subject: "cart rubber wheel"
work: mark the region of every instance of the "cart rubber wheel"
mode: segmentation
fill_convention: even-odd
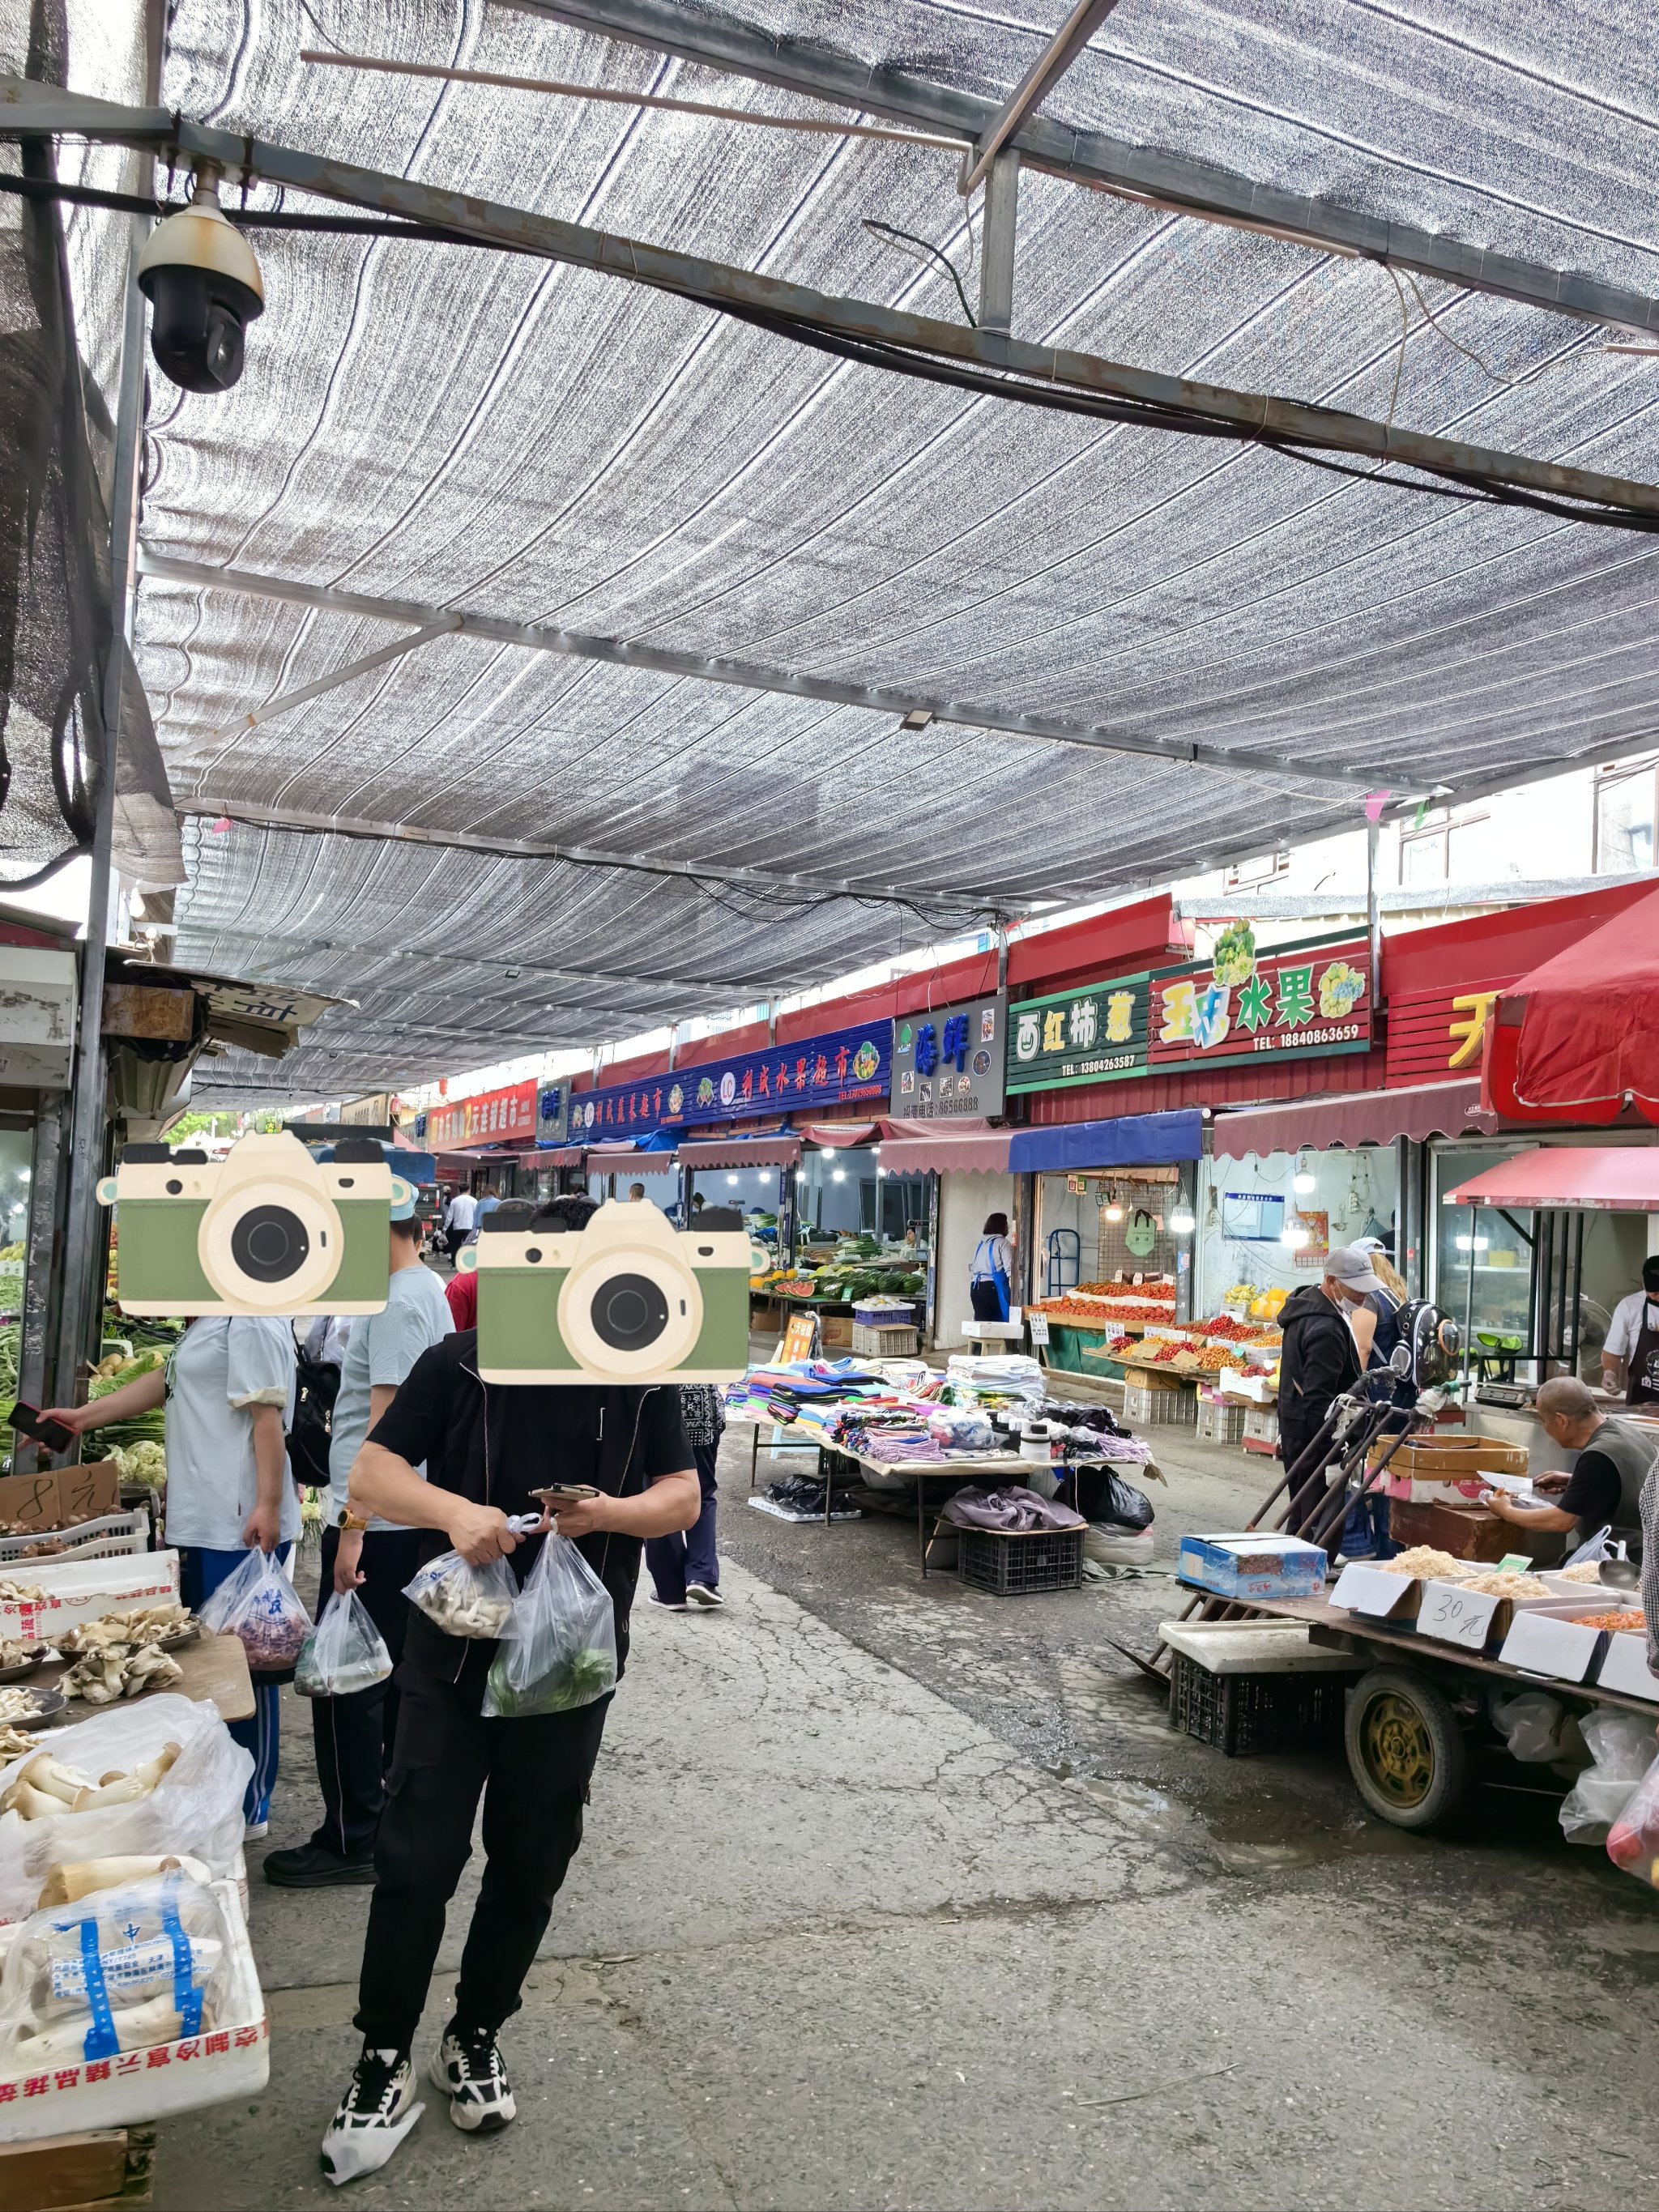
[[[1467,1774],[1467,1751],[1462,1730],[1447,1698],[1426,1676],[1409,1668],[1380,1668],[1365,1675],[1350,1697],[1345,1723],[1345,1744],[1351,1772],[1367,1807],[1382,1819],[1407,1830],[1427,1829],[1446,1816],[1462,1797]]]

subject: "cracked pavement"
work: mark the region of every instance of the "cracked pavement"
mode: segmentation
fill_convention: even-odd
[[[1659,2106],[1644,2027],[1659,1974],[1659,1905],[1596,1853],[1562,1844],[1549,1801],[1484,1789],[1448,1838],[1411,1838],[1364,1817],[1340,1758],[1229,1760],[1165,1727],[1161,1700],[1106,1638],[1146,1650],[1178,1593],[1154,1576],[1050,1596],[999,1601],[916,1570],[913,1520],[792,1526],[744,1510],[750,1438],[737,1431],[722,1455],[723,1613],[678,1617],[638,1606],[633,1658],[608,1729],[584,1842],[504,2051],[520,2107],[518,2124],[484,2143],[451,2129],[437,2097],[390,2167],[349,2189],[364,2205],[708,2207],[1600,2206],[1646,2194],[1659,2171]],[[273,2025],[271,2086],[258,2100],[185,2117],[163,2127],[155,2203],[164,2210],[335,2203],[316,2146],[357,2047],[349,2023],[366,1891],[276,1892],[257,1878],[251,1918]],[[1170,1488],[1154,1489],[1162,1560],[1183,1528],[1238,1526],[1268,1484],[1236,1454],[1158,1439]],[[302,1840],[318,1816],[307,1709],[291,1699],[270,1845]],[[453,1978],[475,1882],[468,1869],[440,1966]],[[448,1984],[435,1987],[424,2034],[442,2022]]]

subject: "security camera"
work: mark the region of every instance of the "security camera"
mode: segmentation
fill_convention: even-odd
[[[218,203],[217,171],[210,164],[197,170],[191,205],[161,222],[151,233],[140,260],[137,282],[152,305],[151,346],[157,364],[171,380],[190,392],[210,392],[228,390],[242,375],[246,326],[264,310],[264,286],[258,265],[246,239],[226,220]]]

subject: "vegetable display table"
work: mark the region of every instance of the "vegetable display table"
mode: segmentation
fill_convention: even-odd
[[[234,1635],[203,1635],[170,1653],[181,1668],[181,1680],[155,1685],[157,1689],[197,1701],[212,1701],[227,1723],[252,1718],[255,1710],[252,1680],[243,1644]],[[64,1726],[86,1720],[112,1708],[74,1697],[46,1726]],[[27,1679],[27,1687],[55,1688],[71,1660],[50,1662]]]

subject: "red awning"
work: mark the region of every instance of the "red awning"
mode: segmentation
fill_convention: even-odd
[[[579,1146],[565,1146],[543,1149],[526,1157],[538,1164],[555,1168],[574,1167],[581,1164],[584,1149]]]
[[[844,1149],[854,1147],[867,1141],[877,1133],[878,1122],[871,1120],[803,1124],[798,1125],[798,1134],[811,1143],[826,1148]]]
[[[736,1138],[682,1142],[678,1151],[681,1164],[692,1169],[738,1169],[769,1166],[781,1167],[796,1165],[800,1158],[802,1148],[799,1137],[787,1133],[748,1139]]]
[[[1513,1209],[1584,1209],[1630,1212],[1659,1211],[1659,1146],[1644,1145],[1620,1147],[1559,1146],[1528,1151],[1470,1179],[1446,1195],[1448,1205],[1485,1205]]]
[[[1214,1123],[1213,1155],[1239,1160],[1248,1154],[1293,1153],[1305,1147],[1314,1150],[1391,1143],[1401,1136],[1420,1143],[1433,1135],[1456,1136],[1468,1131],[1489,1133],[1498,1127],[1497,1115],[1482,1107],[1479,1080],[1466,1080],[1305,1099],[1291,1104],[1218,1114]]]
[[[1490,1037],[1486,1094],[1491,1103],[1507,1117],[1609,1122],[1631,1098],[1648,1121],[1659,1121],[1659,1024],[1653,1013],[1659,999],[1659,888],[1516,982],[1498,1001]]]
[[[610,1146],[592,1146],[583,1147],[588,1168],[605,1173],[619,1172],[626,1169],[631,1175],[644,1176],[678,1172],[678,1162],[676,1152],[641,1149],[627,1144]]]
[[[933,1172],[1006,1173],[1013,1131],[1006,1128],[994,1129],[982,1116],[941,1122],[888,1120],[880,1164],[889,1174]]]

